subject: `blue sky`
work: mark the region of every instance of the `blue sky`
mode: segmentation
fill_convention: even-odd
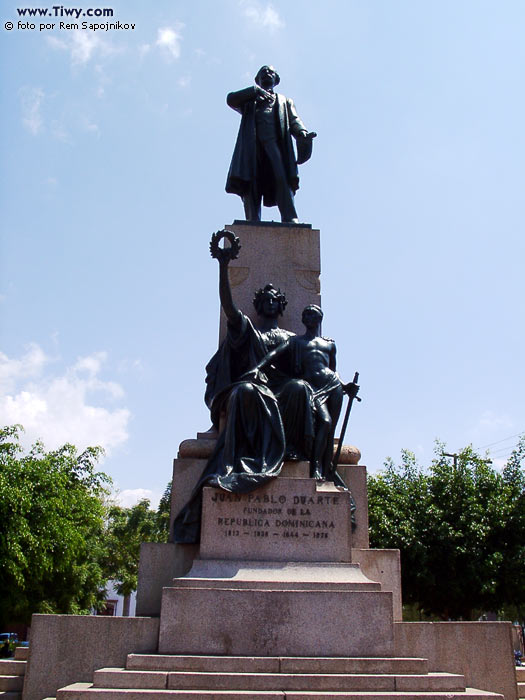
[[[525,6],[524,2],[371,0],[319,1],[211,0],[104,1],[63,7],[113,8],[113,22],[134,23],[134,30],[89,31],[56,29],[17,29],[17,8],[54,6],[3,1],[0,8],[2,131],[0,302],[1,306],[0,409],[3,423],[22,422],[28,443],[40,436],[50,449],[64,442],[104,445],[108,454],[101,468],[112,476],[125,504],[144,494],[157,501],[171,475],[171,462],[181,441],[210,426],[204,402],[204,366],[216,348],[218,329],[217,269],[207,250],[211,233],[243,215],[240,199],[223,191],[240,117],[225,105],[226,92],[251,85],[259,66],[271,62],[281,74],[280,92],[293,98],[306,127],[318,132],[311,161],[300,167],[301,187],[295,200],[300,219],[321,229],[323,332],[337,340],[340,373],[347,380],[360,371],[363,402],[355,407],[348,434],[372,472],[407,447],[425,463],[431,460],[434,439],[445,441],[449,451],[492,444],[492,456],[500,465],[525,426],[523,362],[524,322]],[[277,210],[265,210],[264,219],[278,219]]]

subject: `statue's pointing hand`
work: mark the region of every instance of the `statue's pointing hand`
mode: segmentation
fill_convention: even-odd
[[[256,92],[256,99],[268,102],[272,102],[274,98],[274,95],[258,85],[255,86]]]

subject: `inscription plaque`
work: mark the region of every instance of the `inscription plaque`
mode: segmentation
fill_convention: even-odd
[[[237,559],[279,561],[328,561],[351,562],[351,515],[349,494],[329,484],[318,484],[312,479],[278,478],[266,485],[248,494],[236,494],[213,488],[205,488],[203,494],[202,525],[200,557],[206,559]]]

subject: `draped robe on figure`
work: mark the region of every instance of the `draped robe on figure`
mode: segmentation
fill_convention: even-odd
[[[205,401],[210,409],[213,425],[218,428],[221,415],[225,412],[226,426],[219,435],[216,446],[187,504],[176,517],[174,524],[174,539],[181,544],[199,542],[202,498],[202,487],[212,486],[236,493],[244,493],[255,490],[279,474],[285,457],[310,460],[314,436],[314,413],[313,396],[310,386],[300,379],[293,379],[288,353],[266,369],[257,382],[242,380],[242,376],[257,365],[269,352],[288,340],[294,333],[278,328],[263,333],[255,328],[249,318],[241,313],[238,328],[228,323],[227,336],[206,367],[207,372]]]

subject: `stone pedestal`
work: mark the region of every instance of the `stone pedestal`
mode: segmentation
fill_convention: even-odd
[[[351,503],[349,493],[338,489],[332,484],[318,484],[312,478],[280,477],[249,494],[234,494],[211,488],[204,488],[200,553],[188,575],[174,579],[173,584],[163,589],[159,641],[159,652],[173,654],[230,654],[299,656],[320,654],[339,656],[374,656],[391,654],[393,647],[393,592],[381,590],[381,584],[364,575],[358,563],[352,563]],[[294,464],[299,473],[309,465]]]
[[[320,230],[312,229],[309,224],[285,224],[270,222],[254,222],[236,221],[224,227],[239,236],[242,247],[239,258],[230,263],[229,274],[233,297],[237,306],[255,322],[256,316],[253,304],[254,291],[270,283],[286,294],[288,304],[280,323],[281,327],[299,334],[305,332],[301,320],[301,312],[307,304],[320,304]],[[226,319],[221,310],[220,331],[220,341],[225,337]]]
[[[356,505],[356,524],[351,537],[351,554],[348,560],[360,564],[361,569],[369,579],[380,583],[383,590],[393,594],[394,620],[402,620],[401,582],[399,554],[398,550],[369,550],[368,529],[368,514],[366,484],[366,466],[358,464],[360,453],[356,446],[344,445],[341,452],[340,472],[350,489]],[[171,586],[174,578],[184,577],[190,570],[199,556],[199,545],[182,545],[171,543],[145,543],[141,546],[137,600],[137,615],[160,615],[162,588]],[[180,445],[178,455],[173,464],[173,482],[170,533],[172,529],[173,519],[187,501],[215,446],[216,438],[209,433],[199,433],[196,438],[184,440]],[[281,474],[284,479],[308,479],[310,470],[308,462],[285,462]],[[326,544],[325,538],[313,537],[308,541],[316,546]],[[305,556],[310,562],[313,557]],[[211,550],[209,556],[215,556]],[[251,497],[258,495],[258,490]],[[292,555],[292,562],[297,559]],[[346,534],[349,529],[345,527]]]
[[[202,587],[177,586],[164,589],[159,638],[159,653],[180,654],[213,654],[267,656],[387,656],[393,654],[393,626],[391,594],[377,591],[342,591],[328,590],[319,585],[316,590],[292,589],[275,584],[272,590]]]

